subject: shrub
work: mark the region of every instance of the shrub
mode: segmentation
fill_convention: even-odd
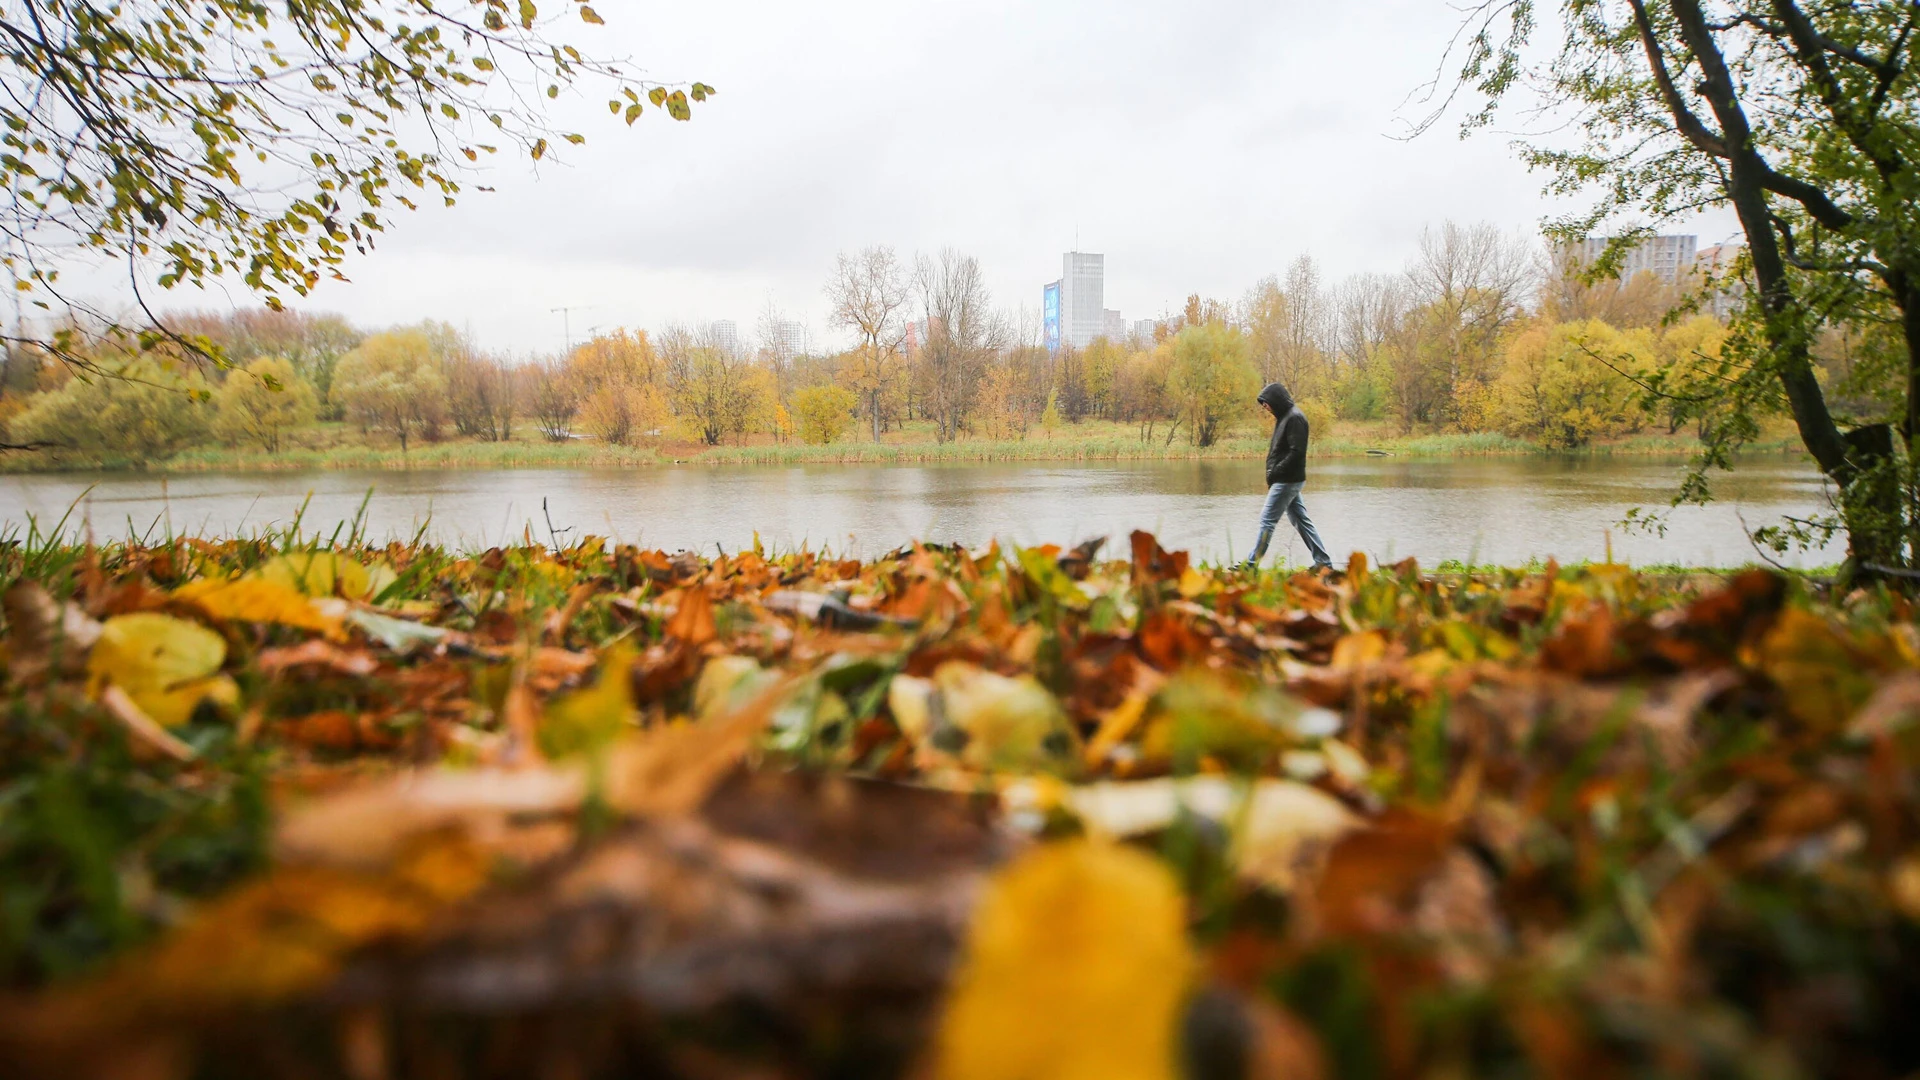
[[[277,358],[260,358],[229,374],[215,396],[214,434],[231,444],[252,443],[269,452],[277,452],[284,432],[312,422],[317,411],[315,390],[300,376],[290,362]]]
[[[852,392],[839,386],[824,385],[804,388],[793,395],[793,412],[799,432],[804,441],[810,444],[822,445],[831,443],[851,428],[858,401]]]
[[[14,441],[43,444],[98,459],[147,460],[166,457],[207,438],[211,410],[205,405],[205,382],[196,374],[183,374],[142,358],[113,373],[77,376],[58,389],[37,395],[9,427]]]

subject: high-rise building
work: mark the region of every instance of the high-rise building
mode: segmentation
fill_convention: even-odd
[[[1114,343],[1122,342],[1126,335],[1126,324],[1119,311],[1112,309],[1104,309],[1103,314],[1103,319],[1101,336]]]
[[[1647,238],[1626,252],[1620,267],[1620,281],[1629,281],[1642,272],[1650,272],[1669,284],[1673,284],[1692,267],[1696,257],[1697,235],[1655,235]],[[1591,264],[1605,252],[1610,240],[1603,237],[1592,237],[1560,249],[1563,260],[1570,256],[1580,264]]]
[[[1150,318],[1133,321],[1130,325],[1131,335],[1140,338],[1143,342],[1152,343],[1159,321]]]
[[[773,346],[783,359],[790,359],[807,354],[807,336],[805,327],[797,321],[779,320],[772,327],[773,340],[769,344]]]
[[[739,347],[739,337],[737,323],[733,320],[719,320],[712,323],[710,327],[710,332],[715,345],[729,353],[737,352]]]
[[[1063,274],[1058,283],[1058,320],[1060,344],[1082,349],[1107,330],[1103,303],[1104,277],[1104,254],[1069,252],[1063,255]]]
[[[1745,290],[1742,282],[1731,277],[1735,261],[1744,250],[1744,246],[1737,244],[1723,244],[1700,249],[1695,256],[1694,265],[1706,274],[1710,274],[1719,280],[1704,302],[1704,309],[1721,320],[1729,318],[1744,300]]]

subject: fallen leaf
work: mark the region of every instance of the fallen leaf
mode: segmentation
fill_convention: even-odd
[[[1018,858],[992,880],[969,925],[965,954],[936,1037],[934,1075],[940,1080],[1174,1080],[1180,1007],[1195,965],[1186,937],[1184,899],[1172,874],[1152,856],[1110,844],[1080,840],[1043,845]]]
[[[215,676],[226,659],[226,643],[218,634],[198,624],[164,614],[138,613],[113,617],[106,622],[88,660],[88,670],[96,694],[108,684],[119,686],[151,718],[167,728],[183,723],[204,699],[230,705],[238,700],[237,687],[226,676]]]

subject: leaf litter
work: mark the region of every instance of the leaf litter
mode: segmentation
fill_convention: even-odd
[[[1532,1075],[1903,1076],[1920,1067],[1908,1017],[1920,997],[1920,642],[1906,598],[1883,590],[1830,599],[1764,571],[1672,583],[1608,564],[1441,579],[1356,558],[1329,578],[1208,568],[1135,532],[1128,560],[1099,561],[1098,549],[911,546],[870,561],[752,551],[706,560],[597,541],[460,554],[420,544],[301,546],[280,538],[3,550],[7,712],[0,728],[0,1058],[35,1076],[905,1076],[941,1078]]]

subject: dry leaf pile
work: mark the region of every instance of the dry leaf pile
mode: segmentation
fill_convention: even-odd
[[[115,1077],[917,1076],[927,1078],[1905,1076],[1920,1068],[1920,757],[1920,641],[1904,598],[1878,591],[1830,602],[1764,571],[1674,584],[1611,565],[1446,581],[1356,559],[1328,580],[1205,569],[1137,532],[1126,560],[1096,550],[911,547],[870,562],[751,552],[709,560],[600,543],[456,553],[418,545],[312,547],[271,539],[3,549],[5,708],[0,724],[0,1059],[8,1075]]]

